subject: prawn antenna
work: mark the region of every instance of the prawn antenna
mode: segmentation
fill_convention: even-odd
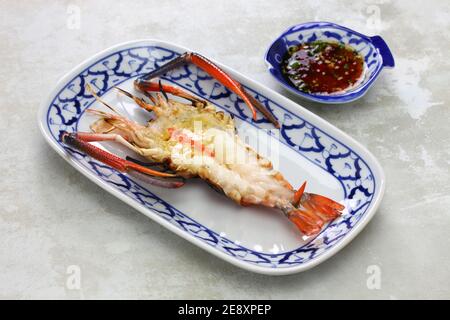
[[[119,115],[120,115],[116,110],[104,101],[97,95],[89,84],[85,84],[87,85],[85,87],[88,92],[92,94],[97,101],[101,103],[105,106],[111,110],[115,113]]]

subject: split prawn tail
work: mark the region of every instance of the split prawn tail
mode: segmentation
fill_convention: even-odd
[[[297,227],[304,235],[309,236],[315,235],[319,233],[324,225],[341,215],[345,207],[339,203],[326,197],[316,194],[304,192],[306,181],[295,194],[293,203],[294,209],[286,212],[287,215],[290,221],[294,223]]]

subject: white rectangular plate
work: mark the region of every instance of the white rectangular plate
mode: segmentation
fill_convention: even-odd
[[[101,107],[85,89],[85,85],[89,84],[98,90],[103,99],[115,106],[119,106],[130,118],[142,122],[149,117],[131,102],[117,96],[112,88],[118,85],[131,91],[133,80],[189,50],[169,43],[155,40],[140,40],[121,44],[105,50],[79,65],[62,78],[39,110],[39,123],[42,133],[50,145],[75,168],[104,189],[178,235],[232,264],[254,272],[276,275],[295,273],[311,268],[330,257],[352,240],[364,227],[376,211],[384,192],[384,174],[376,159],[363,147],[347,135],[327,122],[277,93],[222,65],[223,69],[239,81],[258,99],[270,109],[283,125],[279,132],[263,130],[271,127],[263,118],[253,123],[249,112],[240,99],[194,65],[187,65],[167,74],[164,81],[181,87],[207,100],[235,116],[239,132],[258,132],[249,141],[250,145],[269,143],[276,146],[279,151],[279,157],[272,159],[286,178],[297,188],[304,180],[308,180],[308,191],[333,198],[347,206],[344,214],[326,227],[318,236],[308,239],[303,238],[295,227],[278,211],[254,207],[240,207],[225,197],[215,193],[204,182],[196,180],[190,181],[181,189],[171,190],[149,186],[63,145],[58,138],[61,131],[87,131],[94,118],[83,111],[92,106]],[[122,157],[125,151],[116,145],[102,144],[106,148]]]

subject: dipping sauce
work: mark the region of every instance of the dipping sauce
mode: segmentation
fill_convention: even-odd
[[[358,84],[363,79],[364,64],[364,60],[362,56],[350,46],[335,42],[315,41],[290,47],[283,60],[281,66],[283,74],[289,82],[293,84],[296,88],[304,92],[309,93],[330,94],[344,91]]]

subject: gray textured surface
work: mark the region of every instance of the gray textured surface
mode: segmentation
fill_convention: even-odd
[[[110,1],[42,1],[16,2],[4,0],[0,2],[0,107],[1,152],[0,157],[0,298],[322,298],[450,298],[450,172],[449,51],[450,5],[448,1],[320,1],[131,1],[114,4]],[[232,67],[288,96],[345,131],[370,149],[380,161],[387,176],[386,195],[377,214],[369,225],[350,245],[325,263],[305,273],[283,277],[267,277],[240,270],[212,256],[169,232],[105,192],[75,171],[45,143],[38,130],[36,116],[38,107],[60,76],[91,55],[119,42],[146,37],[168,40],[197,50]],[[385,71],[364,99],[345,106],[321,106],[297,100],[278,86],[266,72],[262,57],[268,44],[287,27],[297,22],[328,19],[368,34],[381,34],[391,46],[396,58],[397,69]],[[71,265],[79,265],[82,273],[81,290],[71,290],[66,287],[67,269]],[[381,271],[381,289],[372,291],[366,286],[369,265],[377,265]],[[74,30],[67,28],[68,5],[77,5],[81,10],[81,27]]]

